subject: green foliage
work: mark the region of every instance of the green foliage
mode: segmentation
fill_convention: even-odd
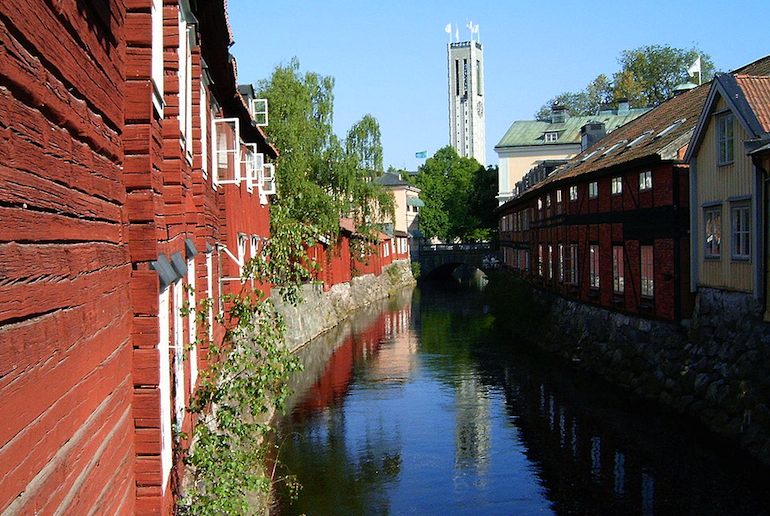
[[[494,199],[497,192],[497,177],[495,168],[486,169],[473,159],[460,157],[452,147],[448,146],[438,151],[419,168],[415,181],[422,191],[420,196],[426,204],[420,211],[420,228],[426,237],[436,237],[444,241],[461,240],[488,240],[496,223],[492,219],[490,207],[495,203]]]
[[[605,74],[600,74],[582,90],[575,92],[564,92],[551,99],[539,109],[535,116],[537,120],[549,120],[551,107],[555,103],[563,105],[567,108],[570,114],[575,116],[596,114],[603,104],[626,98],[632,107],[644,107],[657,105],[671,97],[675,86],[688,81],[698,83],[698,77],[688,77],[687,69],[701,56],[702,82],[710,81],[716,71],[710,56],[694,47],[690,50],[671,47],[667,45],[648,45],[629,50],[624,50],[619,57],[620,70],[614,73],[611,82]]]
[[[411,267],[411,271],[414,278],[415,279],[419,279],[421,271],[421,269],[420,262],[416,261],[412,261],[410,265]]]

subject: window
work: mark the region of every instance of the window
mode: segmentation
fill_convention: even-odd
[[[615,150],[619,148],[624,146],[627,142],[627,140],[623,140],[619,141],[609,148],[602,153],[602,156],[605,156],[611,153]]]
[[[721,236],[721,206],[704,209],[704,225],[705,229],[704,252],[706,258],[720,258]]]
[[[653,255],[653,246],[646,245],[642,245],[640,249],[641,273],[641,295],[644,297],[653,297],[654,293],[654,278]]]
[[[640,172],[639,177],[639,190],[641,191],[650,190],[652,187],[652,178],[651,171],[643,171],[645,172]]]
[[[562,190],[560,189],[556,191],[556,201],[557,203],[561,203],[562,201]]]
[[[384,257],[388,257],[390,254],[390,246],[388,242],[384,242],[386,243],[383,243],[383,255]]]
[[[260,237],[256,235],[251,235],[250,242],[250,258],[256,258],[258,254]]]
[[[213,121],[213,135],[214,147],[213,152],[216,170],[214,177],[216,184],[239,184],[241,179],[240,174],[241,167],[240,160],[240,145],[239,122],[238,118],[228,118],[226,119],[217,119]]]
[[[546,207],[550,207],[551,205],[551,194],[547,194],[545,198],[546,200]]]
[[[546,132],[544,135],[544,142],[547,143],[552,143],[557,141],[558,139],[558,132],[553,131],[555,132]]]
[[[173,304],[172,308],[173,312],[174,330],[174,354],[173,358],[175,395],[174,398],[176,429],[181,432],[185,405],[184,356],[183,324],[184,319],[182,315],[183,301],[183,286],[181,281],[177,281],[173,286]]]
[[[240,233],[237,236],[237,249],[238,255],[237,255],[239,267],[243,267],[246,256],[246,249],[248,238],[246,234]],[[241,271],[238,272],[241,274]]]
[[[251,99],[251,108],[253,120],[254,120],[256,125],[260,127],[268,126],[268,99]]]
[[[207,96],[207,91],[203,80],[200,83],[199,110],[201,135],[200,139],[201,149],[201,167],[204,179],[208,177],[208,145],[207,122],[208,105]]]
[[[573,286],[578,284],[578,244],[570,244],[569,253],[569,276],[568,280]]]
[[[678,127],[687,120],[685,119],[687,118],[683,118],[676,121],[661,131],[655,138],[659,138],[663,137],[671,132]]]
[[[578,197],[578,189],[576,185],[574,185],[569,187],[569,197],[570,201],[576,201]]]
[[[542,197],[537,199],[537,206],[538,210],[541,210],[543,207],[543,201]]]
[[[538,244],[538,274],[539,276],[543,276],[543,248],[542,244]]]
[[[598,182],[592,182],[588,184],[589,188],[589,198],[594,198],[598,197]]]
[[[185,152],[188,159],[192,156],[192,70],[191,45],[189,29],[182,9],[180,9],[179,14],[178,26],[179,30],[178,57],[178,62],[179,112],[178,116],[180,135],[180,143]]]
[[[558,281],[563,283],[564,279],[565,270],[564,267],[564,244],[558,244]]]
[[[611,191],[612,195],[620,195],[622,192],[622,177],[613,177],[611,181]]]
[[[552,245],[547,245],[547,253],[545,257],[546,262],[545,267],[546,265],[546,276],[549,281],[553,278],[552,267],[552,258],[553,252]]]
[[[623,246],[613,246],[612,250],[613,256],[613,293],[624,293],[624,261]]]
[[[162,486],[164,490],[167,484],[172,463],[172,433],[170,401],[171,397],[170,388],[170,370],[169,366],[170,350],[170,319],[169,315],[170,293],[167,287],[159,296],[158,314],[159,334],[158,350],[159,354],[159,385],[160,407],[161,454]]]
[[[483,85],[482,76],[481,61],[476,59],[476,85],[477,93],[479,96],[483,95],[482,86]]]
[[[748,203],[731,207],[731,250],[733,259],[742,260],[747,260],[750,256],[750,211]]]
[[[151,27],[152,37],[151,60],[151,74],[153,89],[153,104],[162,118],[163,112],[164,78],[163,49],[163,4],[162,0],[152,0],[151,7]]]
[[[591,244],[589,248],[589,284],[591,288],[600,288],[599,263],[599,246],[595,244]]]
[[[718,165],[733,163],[734,154],[733,115],[728,113],[717,118],[717,138],[718,160]]]
[[[213,320],[214,306],[213,275],[213,253],[209,252],[206,256],[206,292],[208,300],[210,300],[207,304],[207,315],[208,337],[209,342],[213,340],[214,318]]]
[[[197,347],[196,343],[197,337],[197,318],[194,312],[188,319],[189,331],[188,340],[189,344],[190,380],[190,393],[194,392],[198,373]],[[187,283],[188,287],[187,292],[187,303],[191,310],[197,309],[195,294],[196,278],[195,261],[193,257],[188,260]]]

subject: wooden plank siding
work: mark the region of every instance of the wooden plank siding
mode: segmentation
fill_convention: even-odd
[[[699,233],[692,239],[699,270],[698,286],[703,286],[750,293],[754,293],[754,259],[741,261],[732,258],[731,206],[736,204],[729,199],[749,199],[737,201],[741,203],[750,202],[752,214],[757,209],[754,168],[751,158],[747,156],[743,150],[743,142],[749,138],[736,116],[733,123],[734,137],[734,161],[726,165],[717,165],[717,138],[714,117],[727,111],[727,105],[721,97],[716,103],[716,107],[696,155],[696,188],[699,205],[695,207],[697,212]],[[714,208],[716,202],[721,208],[721,248],[720,259],[704,258],[704,205]],[[757,219],[752,216],[752,222]]]
[[[0,234],[0,414],[0,465],[0,513],[51,513],[57,510],[74,514],[105,510],[113,514],[134,513],[133,438],[131,419],[131,358],[128,284],[131,272],[124,211],[126,195],[122,182],[124,6],[120,0],[105,1],[100,12],[86,4],[24,0],[3,4],[0,26],[0,216],[4,222]]]

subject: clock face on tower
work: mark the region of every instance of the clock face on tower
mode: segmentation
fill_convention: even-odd
[[[484,112],[483,103],[480,101],[478,101],[476,107],[477,113],[479,117],[483,117],[483,110]]]

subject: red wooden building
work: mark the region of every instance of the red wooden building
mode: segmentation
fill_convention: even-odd
[[[689,317],[693,301],[689,289],[689,260],[688,169],[683,156],[707,94],[707,86],[701,86],[676,96],[604,137],[527,191],[499,208],[501,243],[505,265],[520,272],[538,286],[569,298],[623,312],[664,320],[677,320]]]

